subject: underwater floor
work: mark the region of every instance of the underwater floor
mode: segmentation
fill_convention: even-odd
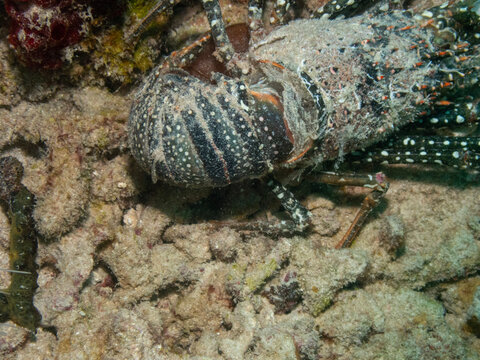
[[[31,220],[36,232],[24,241],[37,241],[38,286],[32,303],[42,316],[35,334],[11,321],[0,324],[0,354],[3,359],[463,359],[480,359],[480,198],[479,175],[436,167],[395,166],[365,169],[369,172],[384,171],[391,186],[381,205],[371,215],[351,248],[339,250],[334,248],[349,227],[365,195],[365,190],[304,183],[291,189],[314,215],[312,229],[306,235],[274,238],[251,231],[236,230],[213,220],[248,221],[282,218],[284,213],[263,182],[251,181],[220,189],[186,190],[159,183],[153,185],[128,152],[126,126],[135,82],[140,76],[139,53],[129,73],[89,46],[94,42],[110,45],[115,35],[109,26],[95,28],[92,36],[77,44],[81,57],[50,73],[21,67],[7,42],[8,28],[0,22],[0,155],[19,158],[24,168],[23,184],[37,199]],[[0,268],[10,268],[11,222],[7,204],[0,210]],[[183,19],[185,34],[194,30],[196,23],[206,23],[194,6]],[[10,274],[0,270],[0,290],[10,288]],[[84,65],[87,49],[91,50],[97,65]],[[2,8],[0,20],[8,18]]]

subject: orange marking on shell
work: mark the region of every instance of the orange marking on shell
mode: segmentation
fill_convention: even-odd
[[[293,144],[295,143],[292,132],[291,131],[288,125],[286,118],[283,118],[284,124],[286,131],[287,136],[291,144]]]
[[[448,106],[454,103],[452,102],[447,100],[444,100],[436,102],[436,105],[444,106]]]
[[[284,66],[280,64],[273,61],[267,60],[258,60],[259,63],[263,63],[270,64],[282,70],[286,69],[285,68]]]
[[[211,36],[210,34],[206,35],[189,45],[185,47],[178,51],[175,51],[170,55],[174,57],[180,55],[187,53],[189,53],[191,50],[192,49],[196,47],[200,44],[205,42],[209,40]]]
[[[433,24],[434,23],[434,19],[430,19],[420,25],[420,27],[426,27]]]
[[[227,182],[228,183],[230,184],[231,182],[227,166],[227,164],[222,154],[214,142],[211,143],[211,144],[214,149],[214,150],[218,155],[219,160],[221,161],[225,178]]]
[[[272,104],[283,114],[283,106],[279,99],[275,95],[254,91],[249,89],[248,92],[259,101],[268,102]],[[289,140],[292,144],[294,144],[294,140],[293,135],[288,125],[287,119],[283,118],[286,134]]]
[[[310,142],[304,150],[298,155],[293,158],[286,161],[284,162],[287,163],[292,163],[302,158],[311,148],[313,144],[313,140],[310,141]]]
[[[461,49],[469,46],[469,43],[461,43],[456,45],[456,49]]]
[[[273,104],[276,107],[283,112],[283,106],[280,101],[277,97],[271,94],[254,91],[249,89],[248,92],[257,99],[264,102],[269,102]]]

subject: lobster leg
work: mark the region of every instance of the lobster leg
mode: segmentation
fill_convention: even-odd
[[[292,193],[276,180],[272,178],[267,183],[271,190],[280,201],[285,210],[289,213],[294,223],[295,227],[298,231],[302,231],[306,229],[310,224],[312,215],[310,211],[303,206],[295,197]],[[285,220],[280,223],[283,224],[285,228],[291,227],[292,224],[289,225]]]
[[[360,209],[356,215],[353,222],[341,240],[336,246],[337,249],[349,247],[357,236],[370,212],[378,205],[388,190],[389,185],[383,173],[378,173],[373,175],[346,174],[330,172],[320,172],[306,176],[306,180],[328,184],[342,186],[358,186],[373,189],[367,195],[363,201]]]
[[[375,1],[365,0],[335,0],[326,2],[324,6],[318,8],[312,16],[312,17],[317,18],[321,18],[334,19],[340,16],[348,17],[352,16],[362,8],[370,6],[375,3]]]
[[[226,32],[226,28],[223,19],[220,5],[218,0],[202,0],[202,4],[207,15],[212,35],[218,54],[218,60],[226,64],[233,58],[235,52]],[[133,43],[145,29],[155,18],[159,14],[179,3],[181,0],[160,0],[129,34],[127,36],[127,41]],[[191,49],[198,49],[195,46]]]
[[[227,64],[233,57],[235,52],[231,43],[227,35],[226,30],[221,11],[220,5],[218,0],[201,0],[208,19],[210,26],[213,39],[218,53],[217,55],[217,59],[225,64]]]
[[[480,137],[463,137],[441,136],[418,136],[406,135],[393,138],[384,143],[377,145],[362,152],[356,152],[351,155],[354,159],[354,162],[392,164],[411,164],[415,163],[424,164],[433,164],[444,165],[456,168],[465,169],[480,169]]]
[[[258,31],[262,32],[263,26],[262,18],[263,10],[263,0],[248,0],[248,16],[247,23],[252,34]]]
[[[162,70],[167,69],[180,68],[184,68],[190,65],[196,58],[199,53],[204,49],[205,45],[211,38],[211,34],[209,33],[192,43],[177,51],[172,52],[163,62],[158,68]]]
[[[369,188],[372,190],[363,200],[362,205],[353,222],[342,239],[336,246],[336,248],[345,248],[350,246],[358,234],[370,212],[377,206],[385,195],[389,187],[389,183],[387,182],[383,173],[378,173],[374,175],[345,174],[329,172],[319,172],[306,176],[306,180],[341,186],[357,186]],[[307,209],[297,200],[293,194],[276,180],[272,178],[266,183],[279,200],[292,219],[291,221],[282,221],[279,223],[259,222],[247,224],[247,227],[267,233],[273,234],[284,233],[302,232],[310,225],[312,216],[311,212]],[[246,229],[245,224],[241,228]]]
[[[213,222],[213,226],[227,226],[234,229],[257,231],[270,236],[288,235],[292,235],[296,233],[303,233],[311,224],[312,213],[307,209],[295,198],[294,194],[272,177],[266,182],[270,189],[278,199],[291,218],[291,220],[271,221],[238,222],[239,221],[217,221]]]

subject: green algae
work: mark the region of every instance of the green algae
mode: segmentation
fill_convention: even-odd
[[[128,4],[128,11],[131,15],[135,15],[138,19],[142,19],[143,18],[148,14],[150,10],[157,2],[156,0],[131,0]]]
[[[171,11],[167,11],[158,15],[143,29],[141,36],[130,38],[128,34],[138,25],[154,6],[157,1],[151,0],[134,0],[129,1],[120,21],[115,24],[105,24],[100,18],[95,29],[80,43],[79,47],[83,53],[88,54],[90,60],[84,69],[72,68],[72,77],[76,71],[85,71],[94,75],[97,80],[106,80],[118,86],[129,84],[136,80],[155,65],[154,61],[159,55],[163,42],[162,37],[167,23],[170,17]]]
[[[145,42],[141,42],[137,47],[133,55],[133,59],[136,66],[140,71],[145,72],[153,67],[154,64],[152,59],[154,55],[153,54],[151,50],[147,45]]]
[[[108,68],[110,73],[122,78],[129,79],[131,73],[133,72],[134,64],[131,57],[127,56],[129,47],[124,39],[122,31],[119,29],[112,29],[102,39],[103,46],[101,48],[97,48],[95,52],[94,57],[100,60],[106,68]]]
[[[245,280],[246,285],[251,292],[255,291],[263,285],[267,279],[271,277],[275,272],[279,266],[279,265],[275,259],[270,259],[265,262],[260,264],[250,273],[248,275]]]
[[[156,56],[156,52],[149,47],[146,40],[140,40],[134,48],[127,40],[124,36],[123,30],[118,28],[112,28],[106,32],[100,40],[101,46],[96,46],[93,55],[97,67],[104,68],[109,78],[124,83],[130,83],[134,78],[135,71],[145,72],[152,68],[154,64],[153,58]]]
[[[317,317],[331,305],[333,300],[333,296],[331,295],[325,295],[327,296],[319,297],[314,304],[312,304],[310,313],[311,312],[312,316]]]

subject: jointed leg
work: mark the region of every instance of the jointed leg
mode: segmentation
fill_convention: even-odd
[[[384,196],[388,189],[389,185],[383,173],[378,173],[374,175],[341,174],[329,172],[320,172],[306,177],[307,180],[336,185],[345,186],[358,186],[370,188],[372,190],[365,198],[352,224],[342,239],[336,246],[336,248],[344,248],[350,246],[362,227],[368,215],[379,203]],[[272,235],[287,234],[291,234],[305,231],[311,223],[312,213],[301,204],[288,189],[287,189],[273,178],[268,181],[268,185],[279,200],[284,208],[289,214],[292,220],[285,220],[278,222],[261,221],[245,223],[232,222],[228,221],[217,222],[216,225],[227,226],[238,229],[259,231],[263,233]]]
[[[310,211],[303,206],[294,196],[292,193],[277,181],[272,178],[268,181],[268,185],[276,196],[280,201],[282,205],[292,218],[297,230],[302,231],[306,229],[310,224],[312,215]]]
[[[373,3],[373,1],[359,0],[331,0],[333,1],[328,1],[325,5],[316,10],[312,17],[321,18],[334,19],[342,15],[348,17],[354,15],[356,11],[358,11],[359,6],[365,6],[369,3]]]
[[[172,52],[163,62],[159,67],[159,70],[169,69],[176,68],[184,68],[188,66],[195,60],[197,56],[204,48],[205,44],[211,37],[210,33],[205,35],[191,44],[177,51]]]
[[[288,17],[287,13],[290,8],[295,6],[295,1],[293,0],[276,0],[274,4],[274,17],[273,19],[275,24],[285,24],[289,20]],[[272,18],[270,21],[272,22]]]
[[[407,135],[396,137],[388,140],[388,141],[363,151],[356,152],[351,155],[355,161],[365,163],[400,164],[436,164],[449,166],[462,169],[480,169],[480,137],[421,136],[416,136]]]
[[[365,198],[362,203],[362,205],[353,222],[340,242],[336,246],[336,248],[342,248],[349,247],[357,236],[370,212],[378,205],[387,192],[390,184],[387,182],[383,173],[378,173],[373,175],[344,174],[329,172],[322,172],[308,175],[307,180],[323,183],[342,186],[359,186],[373,189]]]
[[[291,235],[295,233],[301,233],[310,225],[312,216],[311,212],[307,209],[296,199],[292,193],[277,181],[271,177],[267,184],[280,201],[282,205],[289,214],[292,220],[272,221],[257,221],[244,223],[240,223],[237,221],[224,221],[214,222],[214,225],[219,226],[227,226],[231,228],[242,230],[248,230],[257,231],[269,235],[277,236],[280,235]]]
[[[218,60],[226,64],[233,58],[235,52],[231,43],[227,35],[220,7],[218,0],[201,0],[211,28],[211,35],[213,38],[218,54]],[[179,3],[181,0],[160,0],[140,22],[127,36],[127,41],[132,42],[138,37],[153,20],[157,15]]]
[[[262,14],[263,12],[263,0],[248,0],[248,18],[247,22],[251,33],[255,34],[255,33],[263,28]]]
[[[218,53],[218,60],[226,64],[233,58],[234,54],[234,50],[232,45],[227,35],[226,30],[221,11],[220,5],[218,0],[201,0],[208,19],[211,29],[212,36]]]

